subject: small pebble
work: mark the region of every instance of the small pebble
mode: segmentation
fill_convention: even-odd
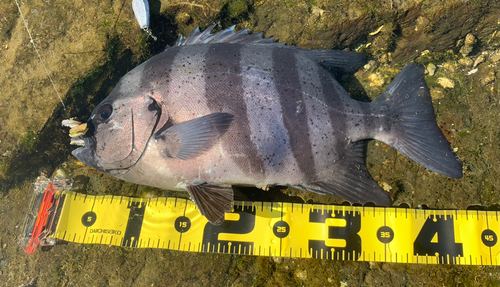
[[[307,280],[307,270],[297,270],[295,273],[295,275],[298,279],[303,280]]]
[[[368,71],[371,70],[375,69],[377,67],[377,63],[373,60],[371,60],[365,65],[364,65],[363,69]]]
[[[426,68],[427,71],[430,76],[433,76],[435,73],[436,69],[437,69],[435,64],[431,63],[429,63]]]
[[[372,73],[368,78],[370,81],[369,86],[372,87],[378,87],[382,86],[385,82],[382,76],[378,73]]]
[[[485,58],[484,54],[482,54],[474,61],[473,68],[475,68],[481,63],[485,60]]]
[[[1,260],[0,258],[0,265],[7,266],[9,262],[10,261],[6,258],[2,258]]]
[[[496,63],[497,62],[500,60],[500,50],[496,50],[496,51],[492,53],[490,58],[492,62]]]
[[[465,57],[471,53],[474,47],[475,42],[476,44],[476,40],[475,36],[469,33],[469,34],[466,35],[464,43],[460,50],[460,53]]]
[[[381,182],[383,183],[381,184],[383,189],[387,192],[391,192],[390,191],[392,188],[390,185],[385,182]]]
[[[472,34],[470,33],[466,35],[464,45],[466,45],[470,46],[475,44],[476,40],[475,36]]]
[[[451,80],[445,77],[442,77],[438,78],[438,84],[445,88],[454,88],[454,82]]]
[[[391,62],[392,60],[392,53],[389,52],[384,54],[380,57],[379,62],[384,64],[387,63]]]
[[[55,173],[55,176],[59,176],[64,178],[65,176],[66,178],[66,173],[61,169],[57,169]]]
[[[312,9],[311,13],[316,16],[319,17],[323,16],[323,15],[325,11],[326,10],[321,9],[320,7],[314,6]]]

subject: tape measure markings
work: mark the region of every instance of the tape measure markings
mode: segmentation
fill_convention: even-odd
[[[271,256],[390,262],[459,264],[464,265],[474,264],[499,265],[498,233],[500,228],[497,212],[475,211],[412,210],[409,214],[408,209],[400,208],[359,207],[288,203],[259,203],[235,202],[233,214],[226,214],[226,222],[219,226],[210,225],[191,201],[172,198],[139,199],[120,197],[119,201],[113,196],[100,196],[82,195],[72,192],[65,192],[65,196],[71,196],[71,201],[62,201],[58,225],[53,237],[80,243],[107,243],[118,246],[148,248],[162,248],[186,251],[211,252]]]

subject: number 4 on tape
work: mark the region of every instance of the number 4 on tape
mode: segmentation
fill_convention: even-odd
[[[500,251],[498,236],[500,231],[499,212],[491,211],[419,210],[400,208],[361,207],[261,202],[236,202],[233,213],[226,215],[226,221],[220,226],[211,225],[199,212],[193,203],[185,199],[167,198],[144,199],[110,196],[90,196],[67,191],[64,195],[62,207],[58,211],[60,215],[56,230],[52,236],[67,241],[82,243],[97,243],[128,247],[173,249],[186,251],[227,253],[238,254],[346,260],[433,264],[499,265]]]

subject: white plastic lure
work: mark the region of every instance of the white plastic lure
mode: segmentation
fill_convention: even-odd
[[[132,6],[136,19],[139,24],[140,27],[150,36],[156,41],[157,39],[154,35],[153,37],[151,30],[149,29],[150,19],[149,8],[149,4],[147,0],[133,0],[132,2]]]

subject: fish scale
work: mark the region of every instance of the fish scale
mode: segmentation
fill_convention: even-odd
[[[201,212],[212,224],[219,225],[224,221],[224,214],[231,211],[233,204],[233,185],[261,187],[271,185],[288,186],[324,194],[335,194],[354,203],[372,202],[379,205],[391,205],[391,198],[372,178],[364,163],[365,140],[374,138],[383,141],[430,170],[455,178],[462,177],[462,167],[436,123],[429,90],[426,86],[422,67],[411,64],[405,67],[381,96],[370,104],[354,100],[335,79],[336,75],[352,72],[364,64],[364,55],[354,52],[330,50],[305,50],[272,42],[272,38],[261,39],[260,35],[248,35],[246,29],[235,32],[233,27],[214,34],[209,34],[213,26],[202,32],[198,28],[186,38],[180,38],[176,45],[153,57],[124,76],[111,93],[93,112],[87,124],[89,131],[78,138],[86,145],[72,152],[77,158],[88,165],[127,181],[168,189],[187,191]]]

